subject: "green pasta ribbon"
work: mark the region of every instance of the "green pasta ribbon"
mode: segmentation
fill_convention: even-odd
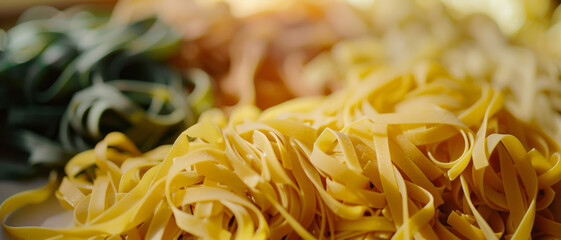
[[[35,7],[24,13],[16,26],[5,32],[0,30],[0,178],[16,178],[29,177],[62,165],[72,156],[78,152],[91,148],[109,132],[120,131],[126,134],[144,151],[166,143],[171,143],[181,131],[195,122],[198,114],[212,106],[211,84],[209,76],[201,70],[196,69],[180,71],[166,64],[176,51],[182,38],[167,25],[155,18],[147,18],[127,25],[110,22],[108,16],[78,8],[61,11],[46,7]]]

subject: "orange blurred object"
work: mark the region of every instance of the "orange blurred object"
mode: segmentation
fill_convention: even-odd
[[[161,1],[146,0],[138,1],[129,0],[119,2],[113,14],[116,22],[127,22],[153,14],[157,15],[183,35],[185,41],[180,55],[174,62],[180,67],[200,67],[216,79],[216,104],[229,112],[230,106],[252,104],[264,109],[298,96],[306,96],[323,95],[337,88],[336,80],[317,83],[303,82],[301,77],[303,66],[320,53],[328,49],[341,39],[350,39],[366,34],[368,28],[351,7],[343,2],[329,1],[324,2],[304,1],[298,4],[288,4],[277,9],[267,9],[245,16],[236,16],[225,2],[205,3],[194,1],[165,0]]]

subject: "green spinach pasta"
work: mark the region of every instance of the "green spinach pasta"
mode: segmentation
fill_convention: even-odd
[[[0,132],[3,152],[0,178],[30,177],[45,169],[63,165],[72,155],[92,147],[110,131],[123,131],[144,151],[165,143],[170,143],[184,128],[193,124],[199,113],[212,105],[210,77],[200,70],[176,70],[162,62],[172,56],[180,41],[179,37],[168,26],[152,17],[125,25],[108,24],[108,16],[98,15],[78,8],[60,11],[44,7],[29,9],[22,17],[19,24],[6,33],[7,45],[0,55],[0,97],[2,101],[2,131]]]

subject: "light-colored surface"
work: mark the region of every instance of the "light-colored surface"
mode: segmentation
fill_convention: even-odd
[[[23,181],[18,181],[0,180],[0,202],[4,202],[4,200],[13,195],[19,192],[40,187],[47,183],[47,178],[40,178],[36,179]],[[3,227],[1,229],[0,239],[10,240],[13,239],[6,234]],[[34,218],[29,218],[29,214],[25,217],[29,220],[31,220]],[[22,223],[20,221],[16,223]]]
[[[46,177],[44,178],[40,178],[29,180],[22,181],[4,180],[0,180],[0,202],[3,202],[5,199],[14,194],[22,191],[36,188],[40,187],[46,184],[47,183],[47,179]]]
[[[25,207],[15,212],[12,216],[8,217],[7,222],[10,226],[42,226],[50,228],[63,228],[72,226],[72,220],[73,212],[63,209],[55,197],[51,196],[47,201],[42,203]],[[13,240],[14,238],[6,234],[3,229],[2,238],[8,240]]]

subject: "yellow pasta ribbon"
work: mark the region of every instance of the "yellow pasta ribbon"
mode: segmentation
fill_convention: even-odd
[[[111,133],[93,149],[76,155],[67,165],[60,185],[54,175],[46,187],[13,196],[0,205],[0,215],[7,233],[22,239],[192,239],[499,239],[560,238],[558,199],[556,195],[561,178],[559,146],[541,128],[524,123],[512,115],[505,106],[501,92],[484,82],[459,80],[451,77],[436,64],[430,65],[426,75],[383,68],[366,75],[367,81],[360,81],[326,97],[294,99],[262,112],[253,106],[243,106],[234,110],[228,119],[219,109],[204,113],[198,123],[183,132],[171,146],[167,145],[142,154],[122,133]],[[8,216],[26,205],[43,201],[53,192],[64,207],[73,212],[73,227],[9,226]]]

